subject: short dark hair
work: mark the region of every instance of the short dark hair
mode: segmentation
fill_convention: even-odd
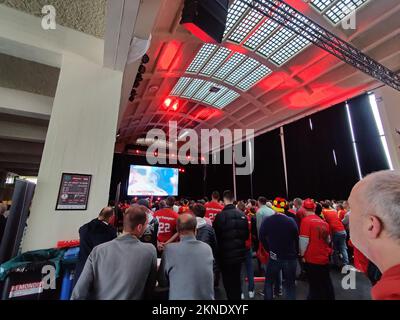
[[[244,202],[243,201],[239,201],[237,205],[237,208],[242,211],[245,212],[246,208],[246,206]]]
[[[225,191],[224,191],[223,195],[223,199],[225,199],[229,201],[233,201],[234,200],[234,196],[232,192],[233,191],[227,190]]]
[[[261,196],[258,198],[258,202],[263,205],[266,205],[267,201],[267,199],[265,197]]]
[[[169,207],[173,207],[175,203],[175,198],[170,196],[171,197],[167,197],[166,201],[166,205]]]
[[[106,207],[102,209],[99,214],[99,217],[102,217],[104,219],[109,219],[114,213],[114,209],[111,207]]]
[[[252,206],[256,206],[256,200],[254,199],[250,199],[250,202]]]
[[[146,223],[147,217],[147,210],[149,210],[145,207],[140,205],[135,204],[131,206],[125,211],[124,219],[123,224],[124,222],[124,229],[128,228],[128,229],[132,231],[139,225],[143,225]]]
[[[179,215],[177,222],[177,228],[178,232],[190,231],[195,232],[197,225],[197,221],[194,215],[192,214],[186,213]]]
[[[219,200],[220,196],[219,192],[217,191],[213,191],[212,194],[212,198],[218,200]]]
[[[192,210],[196,217],[204,218],[206,211],[206,209],[204,205],[198,203],[193,206]]]

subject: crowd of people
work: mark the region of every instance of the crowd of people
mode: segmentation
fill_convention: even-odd
[[[107,207],[102,210],[98,217],[80,228],[80,253],[72,299],[153,299],[158,288],[168,288],[169,300],[189,299],[202,300],[215,300],[215,290],[220,284],[220,278],[228,300],[237,300],[255,297],[255,269],[261,270],[265,278],[263,294],[266,301],[282,297],[289,300],[296,299],[296,281],[308,281],[308,300],[332,300],[336,298],[331,276],[332,269],[346,267],[366,274],[373,284],[372,299],[400,299],[400,171],[382,171],[368,176],[355,186],[348,201],[319,201],[297,198],[290,202],[280,196],[270,201],[261,195],[257,200],[236,201],[232,192],[228,190],[224,192],[221,199],[218,191],[213,192],[210,200],[205,198],[197,201],[182,200],[178,202],[173,196],[159,201],[133,198],[131,203],[121,203],[118,208]]]

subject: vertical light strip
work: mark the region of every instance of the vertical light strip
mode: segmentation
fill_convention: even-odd
[[[376,101],[376,97],[373,93],[369,95],[369,100],[371,108],[377,127],[379,135],[381,140],[382,146],[384,150],[389,168],[391,169],[389,170],[393,170],[393,165],[390,154],[388,146],[387,141],[383,127],[382,121],[379,112],[378,106]]]
[[[346,102],[346,110],[349,124],[350,128],[351,135],[351,139],[356,160],[357,168],[358,170],[359,180],[362,180],[362,176],[357,149],[354,133],[351,116],[349,108],[349,106]]]
[[[332,150],[333,154],[334,162],[336,166],[338,165],[337,160],[335,149]]]

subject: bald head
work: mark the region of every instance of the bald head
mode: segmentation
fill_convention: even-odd
[[[348,201],[351,210],[350,217],[350,236],[353,243],[360,251],[381,268],[385,265],[385,260],[392,255],[384,250],[396,251],[400,251],[400,171],[381,171],[369,175],[354,186]]]
[[[194,234],[196,229],[197,223],[196,217],[192,214],[186,213],[180,215],[177,221],[177,228],[178,232],[182,235],[185,235]]]

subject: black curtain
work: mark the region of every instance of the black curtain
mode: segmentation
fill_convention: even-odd
[[[349,126],[346,113],[345,104],[343,103],[295,122],[284,127],[289,190],[289,198],[299,197],[304,198],[309,197],[317,199],[347,199],[352,187],[358,180],[357,170]]]
[[[283,160],[280,133],[279,129],[277,129],[256,137],[254,143],[254,164],[253,179],[254,197],[264,196],[268,199],[273,199],[278,196],[286,197],[286,191]]]
[[[370,104],[369,95],[363,95],[348,101],[352,121],[355,140],[359,157],[359,161],[362,175],[364,176],[370,173],[377,171],[389,169],[386,157],[373,113]]]

